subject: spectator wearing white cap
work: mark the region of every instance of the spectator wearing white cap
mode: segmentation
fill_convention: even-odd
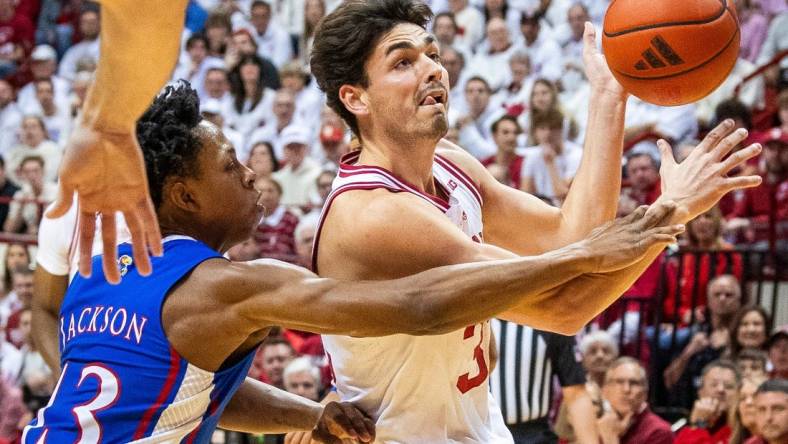
[[[311,198],[316,192],[316,180],[321,171],[320,165],[314,160],[306,155],[309,148],[312,144],[311,131],[306,127],[295,124],[289,126],[283,130],[279,138],[279,143],[283,154],[282,159],[286,165],[272,176],[282,185],[283,191],[281,201],[282,205],[308,206],[311,202]]]
[[[64,104],[68,103],[68,95],[71,88],[70,82],[56,74],[57,66],[57,55],[55,49],[48,45],[38,45],[31,54],[30,59],[30,68],[33,80],[21,88],[18,92],[17,101],[22,111],[26,114],[37,114],[42,112],[36,98],[34,80],[51,79],[54,88],[55,102]]]
[[[60,76],[68,80],[72,80],[77,72],[77,66],[82,59],[89,59],[95,62],[98,60],[100,49],[99,37],[100,25],[100,16],[98,6],[91,3],[84,6],[80,14],[79,23],[80,32],[83,37],[82,41],[74,45],[66,51],[60,63],[58,72]]]
[[[209,99],[202,101],[200,107],[202,117],[206,120],[221,128],[224,135],[236,150],[236,155],[242,163],[248,158],[248,153],[245,149],[244,137],[241,133],[226,125],[224,114],[224,109],[221,102],[216,99]]]

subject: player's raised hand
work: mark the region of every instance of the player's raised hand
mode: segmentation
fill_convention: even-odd
[[[660,172],[662,187],[662,195],[667,199],[675,201],[679,205],[678,216],[684,221],[688,221],[711,208],[727,193],[736,189],[759,186],[761,178],[755,175],[728,177],[728,173],[751,158],[759,154],[761,150],[760,144],[753,144],[743,149],[731,153],[747,136],[747,132],[744,128],[735,129],[733,120],[727,119],[712,130],[680,165],[674,160],[670,146],[664,139],[657,142],[662,157]]]
[[[604,57],[597,47],[596,36],[596,30],[594,26],[591,22],[586,22],[583,37],[584,42],[583,51],[583,58],[586,76],[592,88],[598,91],[609,93],[624,100],[627,98],[628,94],[617,80],[613,76]]]
[[[58,198],[46,217],[56,218],[65,214],[73,203],[74,192],[78,192],[79,218],[79,272],[86,277],[91,274],[91,249],[94,236],[96,214],[100,214],[102,221],[102,235],[104,247],[103,267],[108,282],[119,283],[120,275],[117,264],[115,212],[122,211],[132,237],[134,261],[140,273],[146,275],[152,271],[148,251],[155,255],[162,255],[161,237],[155,212],[149,194],[143,159],[133,130],[126,133],[106,133],[97,131],[80,124],[69,139],[59,171],[60,188]]]
[[[601,273],[611,272],[625,268],[639,261],[652,246],[662,244],[666,245],[677,241],[676,236],[684,231],[684,226],[680,224],[669,224],[677,205],[669,200],[654,204],[652,209],[646,206],[641,206],[629,215],[607,223],[593,230],[589,236],[579,243],[591,257],[593,264],[593,271]]]
[[[375,430],[374,423],[362,412],[350,403],[344,402],[330,402],[324,407],[324,411],[312,433],[312,440],[330,444],[340,444],[346,439],[356,440],[360,442],[370,442],[374,441],[375,435]]]

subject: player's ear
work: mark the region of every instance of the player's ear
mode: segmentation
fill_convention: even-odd
[[[356,86],[345,84],[340,87],[339,92],[339,97],[346,109],[357,117],[368,114],[369,113],[368,102],[368,97],[366,94],[364,89]]]
[[[172,206],[187,212],[194,212],[198,210],[199,206],[195,198],[188,185],[182,181],[176,180],[164,186],[164,201],[169,201]]]

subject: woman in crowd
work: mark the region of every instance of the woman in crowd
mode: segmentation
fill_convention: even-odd
[[[233,98],[233,104],[227,117],[228,123],[245,136],[248,137],[254,129],[264,125],[267,120],[273,118],[272,110],[275,92],[265,87],[264,76],[264,63],[256,54],[242,56],[235,67],[230,71],[230,91]]]
[[[731,336],[729,358],[736,359],[740,351],[745,348],[764,349],[772,327],[770,317],[763,307],[756,305],[750,305],[742,307],[733,319],[730,330]]]
[[[309,54],[310,56],[315,31],[319,22],[326,14],[326,6],[324,0],[305,0],[304,7],[304,30],[299,39],[299,58],[303,66],[309,67]]]
[[[26,268],[30,266],[30,254],[27,245],[20,243],[11,243],[6,247],[3,271],[3,283],[5,291],[11,291],[11,271],[20,268]]]
[[[536,144],[533,129],[532,121],[534,113],[549,111],[555,109],[560,110],[565,117],[563,127],[565,139],[573,141],[577,134],[577,126],[575,122],[568,118],[560,109],[558,98],[558,90],[554,83],[544,78],[539,78],[534,81],[531,91],[528,107],[528,111],[523,113],[518,117],[518,121],[523,130],[523,134],[518,142],[518,146],[531,146]]]
[[[730,444],[742,444],[751,437],[757,434],[756,428],[757,410],[754,401],[754,394],[760,384],[766,380],[764,376],[753,378],[743,378],[741,385],[737,393],[736,401],[732,406],[729,412],[729,418],[728,422],[731,426],[732,431]]]
[[[269,142],[262,141],[254,144],[251,148],[249,153],[249,157],[246,163],[246,166],[256,173],[257,179],[258,182],[271,177],[272,173],[279,169],[279,163],[275,155],[273,147]]]

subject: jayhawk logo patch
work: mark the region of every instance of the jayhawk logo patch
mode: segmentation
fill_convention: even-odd
[[[133,262],[132,258],[128,255],[123,255],[118,259],[118,263],[120,267],[120,275],[123,276],[128,273],[128,267],[131,266]]]

